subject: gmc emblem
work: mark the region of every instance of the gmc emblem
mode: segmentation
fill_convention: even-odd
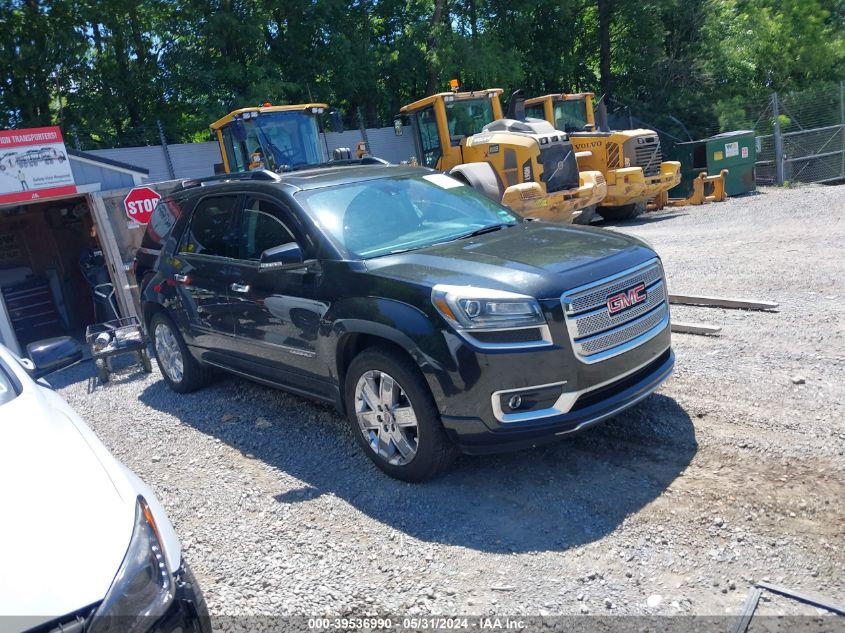
[[[641,283],[629,289],[613,295],[609,296],[606,303],[609,314],[613,315],[643,302],[647,299],[646,283],[642,282]]]

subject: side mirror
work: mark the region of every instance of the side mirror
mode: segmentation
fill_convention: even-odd
[[[29,372],[33,378],[38,379],[49,374],[70,366],[82,360],[83,354],[82,348],[78,342],[69,336],[63,336],[34,342],[27,345],[27,354],[35,367]]]
[[[300,267],[305,263],[303,254],[298,244],[292,242],[265,250],[261,255],[259,262],[259,270],[262,272],[273,270],[281,270]]]
[[[394,120],[394,131],[396,136],[402,136],[403,134],[403,124],[402,120],[398,118]]]

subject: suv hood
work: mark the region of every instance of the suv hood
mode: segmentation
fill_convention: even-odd
[[[0,616],[16,615],[45,620],[64,615],[103,599],[122,561],[133,531],[135,499],[131,494],[122,493],[80,427],[70,419],[76,415],[56,394],[44,392],[30,383],[17,398],[2,406],[0,418],[0,506],[3,510],[0,540],[4,571],[0,576]]]
[[[406,253],[366,260],[367,269],[373,274],[429,286],[436,284],[465,285],[494,288],[531,295],[539,299],[557,298],[565,291],[609,276],[657,257],[653,250],[635,238],[601,229],[534,222],[527,222],[476,237],[449,242]]]

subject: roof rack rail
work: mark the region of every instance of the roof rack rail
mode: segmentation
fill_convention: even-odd
[[[265,169],[242,172],[237,172],[226,174],[221,174],[207,177],[186,179],[181,182],[181,189],[184,189],[230,181],[239,180],[257,180],[278,182],[281,178],[275,173]]]

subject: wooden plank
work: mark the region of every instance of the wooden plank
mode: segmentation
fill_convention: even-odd
[[[671,331],[675,333],[679,333],[703,335],[714,335],[721,331],[722,327],[701,323],[688,323],[671,321]]]
[[[806,592],[786,588],[764,582],[760,582],[755,585],[763,589],[815,606],[822,608],[835,613],[841,616],[845,616],[845,605],[834,601],[830,599]]]
[[[748,300],[732,298],[699,296],[670,294],[669,299],[670,304],[702,306],[705,307],[717,307],[733,309],[758,310],[774,310],[780,305],[775,302],[756,300]]]

